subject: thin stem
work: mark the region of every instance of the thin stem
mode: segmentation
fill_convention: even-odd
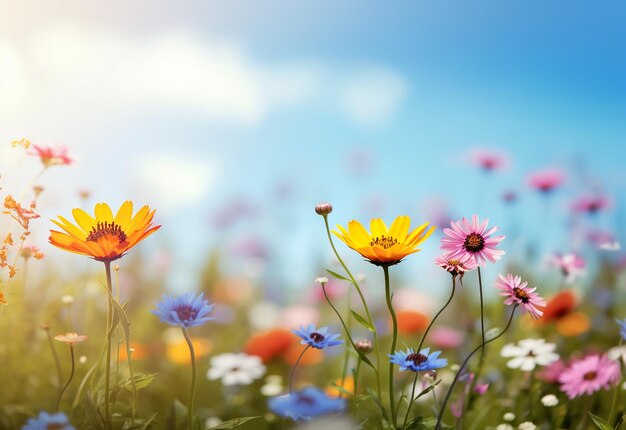
[[[50,346],[54,359],[57,372],[58,380],[58,387],[59,391],[61,388],[63,376],[62,378],[62,371],[60,361],[57,353],[55,347],[49,328],[45,329]]]
[[[70,384],[73,378],[75,369],[75,358],[74,354],[73,345],[71,344],[68,346],[70,347],[71,365],[71,369],[70,374],[68,380],[59,393],[55,407],[55,412],[58,412],[61,399],[64,392]]]
[[[387,306],[392,320],[392,340],[390,350],[390,355],[393,355],[395,351],[397,339],[397,319],[391,298],[389,275],[389,268],[387,265],[383,265],[384,278],[385,284],[385,293]],[[396,412],[394,398],[394,390],[393,375],[394,365],[390,360],[389,363],[388,381],[389,387],[389,396],[391,416],[392,426],[395,426]]]
[[[417,349],[418,353],[420,351],[430,330],[434,323],[437,319],[443,312],[448,306],[451,302],[455,293],[456,283],[456,276],[452,276],[452,288],[451,293],[448,300],[433,318],[424,333]],[[402,428],[405,429],[409,415],[414,401],[414,397],[416,385],[419,374],[420,373],[416,372],[413,383],[411,395],[406,413],[404,419]]]
[[[191,430],[193,429],[194,405],[196,388],[197,378],[197,373],[195,352],[191,338],[190,338],[187,330],[183,325],[182,329],[184,336],[189,348],[191,360],[192,374],[192,381],[190,391],[190,395],[188,411],[188,429]]]
[[[583,417],[578,428],[578,430],[583,430],[587,428],[588,419],[589,417],[589,413],[591,409],[592,400],[592,396],[587,394],[583,411]]]
[[[345,350],[344,356],[342,373],[341,382],[341,386],[343,387],[347,376],[349,363],[350,353],[349,349],[347,347]],[[347,293],[347,297],[346,301],[347,307],[346,314],[347,312],[347,328],[350,333],[352,326],[351,303],[351,289],[348,289]],[[340,397],[343,397],[343,393],[340,392]]]
[[[608,421],[609,425],[613,426],[615,415],[615,410],[617,403],[619,395],[619,391],[621,386],[621,377],[619,383],[614,387],[610,411],[608,417]],[[620,339],[619,345],[617,346],[621,347],[623,343],[623,339]],[[620,358],[620,363],[623,367],[624,363],[623,360],[624,359]]]
[[[307,345],[300,354],[294,364],[290,372],[289,379],[289,383],[288,387],[289,389],[289,393],[290,395],[292,391],[293,381],[293,377],[295,373],[295,371],[299,363],[306,352],[310,347],[310,345]]]
[[[484,315],[484,308],[483,293],[482,282],[481,269],[479,265],[478,270],[478,274],[479,288],[480,298],[481,332],[482,345],[481,350],[481,356],[484,356],[485,348],[485,338]]]
[[[113,319],[112,286],[110,261],[104,261],[105,268],[107,287],[108,292],[107,297],[108,298],[107,317],[106,349],[105,364],[105,394],[104,399],[105,417],[105,426],[107,430],[111,429],[110,397],[110,377],[111,355],[112,325]]]
[[[483,348],[485,344],[490,343],[496,340],[502,336],[509,328],[512,322],[517,306],[516,304],[512,309],[510,317],[507,324],[503,330],[496,336],[483,343],[477,347],[468,355],[459,368],[452,383],[449,388],[441,408],[439,414],[437,422],[436,429],[437,430],[441,429],[441,423],[446,406],[454,387],[467,363],[473,356],[477,352]]]
[[[358,406],[358,381],[360,370],[362,360],[358,359],[356,367],[353,374],[354,381],[353,404],[353,418],[356,419],[357,410]]]

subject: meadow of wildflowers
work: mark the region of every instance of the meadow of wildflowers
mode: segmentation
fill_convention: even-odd
[[[224,278],[209,261],[194,290],[171,293],[164,276],[149,276],[156,268],[140,254],[141,247],[168,226],[160,223],[158,209],[125,200],[117,210],[104,203],[68,209],[50,221],[39,216],[45,172],[75,163],[67,148],[38,146],[23,138],[10,144],[31,163],[40,163],[43,170],[18,193],[3,188],[0,308],[0,382],[0,429],[279,429],[283,428],[390,429],[618,429],[626,426],[625,359],[626,319],[621,292],[623,259],[617,258],[621,246],[613,237],[589,238],[587,247],[548,254],[543,260],[513,246],[505,231],[482,215],[472,214],[437,225],[400,214],[389,224],[377,217],[365,225],[355,220],[335,219],[332,203],[311,203],[309,213],[320,224],[316,240],[328,250],[317,279],[300,279],[308,289],[292,301],[273,300],[269,286]],[[424,258],[426,248],[438,250],[422,296],[398,286],[397,268]],[[527,184],[545,199],[564,183],[564,172],[555,169],[530,173]],[[576,216],[591,217],[609,207],[605,197],[576,199],[569,207]],[[488,173],[508,162],[501,154],[477,152],[472,161]],[[64,254],[71,264],[61,273],[46,261],[48,254]],[[48,242],[31,233],[35,222],[46,225]],[[434,304],[427,313],[421,303],[427,299]],[[539,265],[552,274],[540,276]],[[130,295],[125,283],[136,284]]]

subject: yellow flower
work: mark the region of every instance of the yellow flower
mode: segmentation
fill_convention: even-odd
[[[72,213],[77,225],[72,223],[63,217],[59,216],[60,221],[54,220],[52,221],[65,232],[51,230],[49,241],[52,245],[70,252],[90,256],[98,261],[109,262],[120,258],[129,250],[139,242],[160,228],[160,226],[153,226],[152,221],[155,211],[150,211],[149,206],[144,206],[133,216],[133,202],[125,201],[114,216],[109,206],[104,203],[96,204],[93,217],[81,209],[74,209]]]
[[[372,219],[370,225],[371,233],[367,232],[360,222],[353,220],[348,223],[348,230],[339,225],[337,226],[341,233],[334,231],[332,232],[349,246],[375,265],[386,266],[397,264],[408,255],[420,251],[417,247],[430,236],[435,229],[435,226],[428,228],[429,222],[424,223],[409,233],[410,221],[410,216],[398,216],[389,229],[380,218]]]

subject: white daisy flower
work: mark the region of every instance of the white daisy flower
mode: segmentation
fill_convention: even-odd
[[[503,415],[503,420],[509,422],[510,422],[514,421],[516,417],[515,414],[511,412],[508,412]]]
[[[518,426],[518,429],[521,430],[534,430],[536,429],[536,425],[533,423],[529,421],[527,421],[522,423]]]
[[[266,368],[262,363],[260,357],[249,355],[242,353],[235,354],[231,353],[225,353],[213,357],[210,361],[211,367],[207,373],[207,377],[211,380],[220,379],[223,385],[229,386],[232,385],[249,385],[256,379],[260,378],[266,373]]]
[[[508,367],[514,369],[518,368],[524,371],[532,371],[537,365],[541,366],[545,366],[559,359],[559,355],[554,352],[556,348],[556,344],[546,343],[544,339],[523,339],[516,344],[508,344],[503,347],[501,351],[501,357],[513,358],[506,363]]]
[[[554,395],[553,394],[544,395],[541,399],[542,404],[546,407],[552,407],[556,406],[559,402],[558,398]]]

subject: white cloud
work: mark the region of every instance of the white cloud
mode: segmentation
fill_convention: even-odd
[[[368,68],[354,72],[353,77],[345,85],[340,94],[340,102],[346,115],[355,122],[365,125],[376,126],[382,125],[390,121],[397,112],[407,95],[409,86],[405,78],[391,70],[383,68]]]
[[[0,86],[3,96],[0,102],[0,114],[7,120],[21,120],[26,123],[35,116],[57,115],[65,119],[71,118],[78,122],[85,118],[117,112],[165,110],[234,124],[255,125],[277,110],[312,105],[345,113],[349,119],[361,124],[384,124],[392,118],[406,96],[408,86],[405,79],[392,70],[379,67],[345,67],[338,69],[319,61],[307,60],[292,60],[276,64],[260,64],[238,45],[208,43],[182,31],[171,31],[148,37],[133,36],[70,24],[64,24],[33,31],[29,39],[12,41],[8,37],[0,46]]]
[[[144,193],[161,209],[166,211],[196,204],[204,199],[213,186],[217,173],[218,164],[209,160],[193,158],[174,153],[163,152],[150,155],[142,161],[137,170],[138,182],[144,187]]]

